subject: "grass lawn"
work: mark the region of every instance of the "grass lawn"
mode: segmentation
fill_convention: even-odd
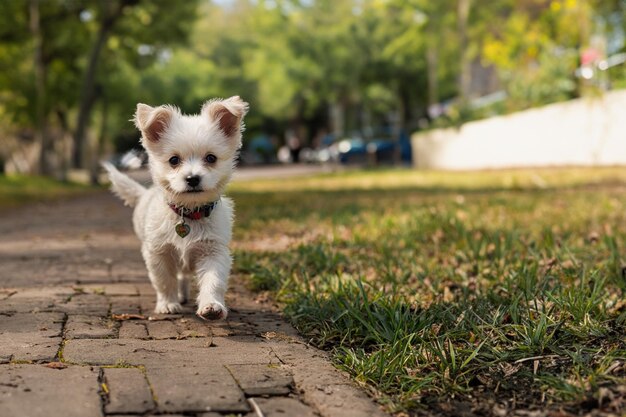
[[[245,276],[256,291],[268,291],[283,304],[285,314],[312,344],[332,351],[336,364],[371,392],[389,411],[411,415],[535,415],[624,415],[626,411],[626,282],[622,260],[626,255],[626,168],[600,169],[520,170],[471,173],[426,173],[396,170],[353,172],[273,181],[269,180],[234,183],[228,191],[237,204],[235,271]]]
[[[0,209],[11,207],[26,203],[46,201],[70,196],[83,192],[94,188],[88,186],[72,183],[64,183],[46,177],[15,175],[0,175]]]

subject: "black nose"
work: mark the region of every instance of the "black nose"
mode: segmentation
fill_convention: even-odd
[[[200,176],[194,175],[190,176],[188,176],[186,177],[186,181],[189,186],[194,187],[198,186],[200,182]]]

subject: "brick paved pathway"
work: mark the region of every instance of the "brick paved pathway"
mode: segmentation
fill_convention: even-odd
[[[147,278],[139,252],[139,243],[132,234],[130,211],[106,193],[98,193],[78,200],[30,207],[0,213],[0,416],[84,417],[110,415],[178,415],[212,417],[223,415],[262,416],[384,416],[379,408],[341,373],[332,367],[323,352],[307,346],[271,306],[256,303],[235,277],[229,297],[230,314],[226,322],[208,324],[196,318],[191,307],[181,315],[152,315],[155,297]]]

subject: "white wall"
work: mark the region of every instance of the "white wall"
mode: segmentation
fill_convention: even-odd
[[[419,168],[459,170],[514,167],[575,165],[613,165],[626,164],[626,89],[607,93],[603,97],[578,99],[563,103],[558,103],[513,114],[467,123],[461,127],[435,130],[413,134],[412,139],[414,165]]]

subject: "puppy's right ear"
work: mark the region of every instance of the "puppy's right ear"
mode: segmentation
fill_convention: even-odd
[[[162,106],[154,108],[146,104],[138,103],[134,119],[135,126],[143,133],[143,137],[150,142],[155,143],[159,141],[162,135],[169,125],[176,111],[177,110],[170,106]]]

